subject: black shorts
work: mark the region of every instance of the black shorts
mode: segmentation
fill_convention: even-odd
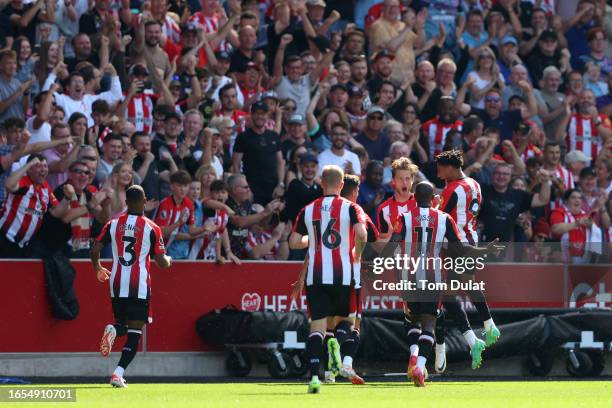
[[[306,297],[310,313],[311,320],[318,320],[323,318],[335,316],[348,317],[350,309],[350,300],[351,286],[331,285],[317,285],[315,286],[306,286]]]
[[[146,323],[148,322],[149,314],[149,300],[129,298],[112,298],[112,308],[116,323],[125,325],[129,321],[142,321]]]

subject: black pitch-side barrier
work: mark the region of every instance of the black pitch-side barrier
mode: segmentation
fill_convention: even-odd
[[[612,311],[597,309],[493,309],[492,314],[502,335],[499,341],[486,351],[486,358],[491,359],[515,356],[527,356],[527,368],[533,375],[544,376],[550,372],[554,358],[563,352],[568,352],[567,369],[571,375],[579,377],[600,375],[605,365],[604,354],[609,351],[612,338]],[[245,376],[250,372],[252,353],[261,361],[269,364],[270,373],[275,377],[300,376],[305,373],[306,366],[302,348],[292,348],[282,341],[286,331],[296,332],[296,342],[305,343],[308,332],[308,324],[305,314],[299,311],[284,313],[266,311],[245,312],[228,308],[207,313],[199,318],[195,328],[204,342],[211,346],[227,347],[230,351],[227,363],[228,372],[236,376]],[[361,361],[408,361],[409,354],[401,310],[364,310],[358,356]],[[469,349],[461,334],[451,320],[447,317],[446,352],[448,362],[464,361],[469,359]],[[467,313],[474,329],[478,333],[482,327],[475,320],[475,314]],[[585,341],[584,332],[592,332],[591,341]]]

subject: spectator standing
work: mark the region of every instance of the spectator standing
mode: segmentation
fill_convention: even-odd
[[[393,190],[388,186],[383,186],[384,172],[384,167],[381,161],[374,160],[369,162],[369,163],[365,170],[365,179],[363,183],[361,183],[357,200],[357,203],[362,206],[371,219],[375,219],[378,206],[386,199],[387,194]]]
[[[279,137],[275,132],[268,130],[265,126],[267,119],[268,106],[263,102],[259,102],[251,106],[251,126],[237,137],[232,158],[232,168],[234,173],[239,173],[242,165],[249,185],[253,192],[254,202],[266,205],[273,198],[281,197],[284,193],[285,166]],[[261,177],[263,173],[267,177]]]
[[[512,175],[511,165],[500,163],[495,168],[493,173],[492,184],[483,186],[482,191],[483,204],[478,216],[479,221],[483,223],[482,242],[490,242],[497,238],[502,242],[510,242],[514,240],[513,234],[515,222],[519,215],[534,207],[540,207],[548,204],[550,197],[550,186],[548,182],[550,175],[549,171],[539,170],[540,191],[535,194],[510,187]]]
[[[385,111],[379,106],[374,105],[367,111],[366,125],[362,132],[355,137],[355,141],[362,145],[367,151],[371,159],[383,161],[388,156],[389,148],[391,144],[387,135],[382,132],[385,121]]]
[[[94,217],[99,223],[104,224],[111,218],[110,197],[106,197],[106,191],[99,194],[94,194],[87,189],[90,171],[84,161],[73,161],[68,170],[69,175],[66,183],[59,186],[53,192],[57,199],[61,201],[65,195],[65,191],[71,192],[66,186],[72,186],[73,194],[66,197],[70,202],[70,208],[61,219],[54,217],[48,211],[44,216],[41,228],[34,238],[33,247],[33,257],[44,257],[51,252],[60,251],[69,258],[89,258],[90,246],[92,238],[91,230]]]
[[[323,167],[334,164],[337,165],[349,174],[361,175],[361,169],[358,156],[354,153],[346,149],[346,144],[349,137],[348,126],[341,122],[337,122],[332,125],[332,131],[331,135],[332,139],[332,144],[331,148],[325,150],[319,154],[318,159],[320,164],[318,174],[320,175]]]
[[[285,205],[278,200],[273,200],[266,205],[263,212],[256,213],[252,207],[253,205],[250,189],[245,176],[238,174],[231,176],[228,180],[229,197],[226,203],[231,210],[234,211],[234,215],[229,217],[228,230],[231,252],[241,259],[245,259],[247,255],[244,250],[248,236],[249,228],[273,213],[283,210]]]
[[[22,258],[28,256],[28,249],[26,248],[34,234],[40,229],[44,215],[48,210],[53,217],[62,218],[69,209],[69,201],[66,197],[60,202],[56,198],[45,179],[48,173],[48,168],[44,157],[33,153],[28,159],[27,164],[10,175],[5,182],[5,187],[8,193],[7,200],[0,211],[0,258]],[[64,192],[67,197],[71,197],[74,191],[72,186],[66,186]]]
[[[168,253],[174,259],[187,259],[189,254],[190,244],[192,237],[203,231],[197,230],[194,224],[194,204],[187,196],[191,182],[191,178],[187,172],[181,170],[171,175],[170,179],[172,194],[161,201],[156,218],[156,223],[160,226]],[[186,226],[186,231],[181,227]]]
[[[399,83],[403,83],[408,75],[413,75],[415,64],[415,49],[421,48],[425,42],[425,33],[424,29],[427,16],[427,12],[425,9],[418,13],[416,20],[413,13],[407,12],[402,20],[399,0],[384,0],[383,12],[381,17],[373,23],[368,32],[368,37],[371,50],[379,51],[385,49],[395,54],[396,58],[393,62],[393,67],[391,78]]]
[[[70,166],[76,159],[80,147],[84,142],[83,138],[76,140],[76,144],[64,143],[59,145],[54,148],[43,151],[43,154],[47,160],[49,172],[47,179],[50,188],[54,189],[63,184],[68,180],[69,174],[68,170]],[[51,131],[51,140],[53,141],[62,139],[67,140],[70,136],[70,131],[68,125],[61,123],[54,125]]]
[[[8,118],[13,117],[23,118],[25,114],[24,106],[27,107],[28,99],[24,97],[37,78],[33,77],[22,83],[15,77],[17,69],[17,56],[14,50],[8,50],[0,52],[0,124],[3,124]]]

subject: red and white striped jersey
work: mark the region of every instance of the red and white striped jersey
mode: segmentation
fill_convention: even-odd
[[[29,176],[25,175],[19,181],[18,189],[14,192],[8,192],[8,196],[0,212],[0,232],[10,241],[23,248],[29,242],[31,238],[39,229],[42,223],[43,217],[49,207],[57,205],[58,201],[46,181],[39,185],[34,185]]]
[[[461,237],[461,233],[457,225],[450,215],[437,209],[421,207],[415,207],[399,216],[394,225],[394,231],[399,234],[403,243],[402,253],[412,258],[422,258],[416,269],[409,272],[415,277],[417,282],[424,280],[442,282],[442,266],[440,262],[426,262],[427,258],[440,258],[440,253],[445,239],[449,242],[454,243],[464,241]],[[404,271],[402,275],[405,280],[408,271]]]
[[[482,199],[480,184],[468,176],[463,178],[449,182],[441,194],[441,198],[440,209],[449,214],[456,223],[459,230],[460,237],[463,242],[468,242],[472,244],[478,243],[478,236],[476,230],[476,217],[481,207]]]
[[[417,206],[416,201],[412,195],[406,202],[398,202],[394,196],[381,203],[378,207],[377,214],[377,221],[380,232],[385,233],[389,232],[389,226],[393,226],[400,215],[411,210]]]
[[[540,157],[542,156],[542,152],[536,145],[532,144],[528,144],[522,152],[518,152],[518,146],[514,146],[517,147],[517,151],[522,160],[525,161],[530,158],[533,157]],[[504,151],[503,147],[501,151]]]
[[[583,256],[585,252],[588,232],[586,226],[581,226],[563,234],[559,238],[562,246],[569,249],[570,256],[577,257]],[[552,211],[550,218],[550,224],[551,226],[562,223],[572,223],[579,219],[588,218],[589,214],[583,211],[578,214],[574,215],[564,207],[559,207]],[[597,227],[594,223],[592,227]]]
[[[136,131],[150,134],[153,128],[153,115],[155,103],[155,99],[152,95],[140,93],[132,97],[127,107],[127,120],[136,126]]]
[[[309,261],[306,282],[307,286],[318,285],[336,285],[349,286],[353,281],[353,256],[352,251],[354,247],[354,225],[359,223],[357,205],[342,197],[333,195],[319,198],[302,209],[296,220],[293,231],[309,237]]]
[[[165,254],[165,249],[161,229],[152,221],[143,215],[139,214],[127,213],[106,223],[97,240],[105,245],[111,243],[113,255],[113,262],[110,279],[110,292],[112,298],[123,298],[149,299],[151,286],[150,269],[150,255]]]
[[[268,231],[257,232],[249,231],[247,239],[245,246],[245,251],[250,252],[257,246],[265,243],[272,238],[272,232]],[[275,260],[278,251],[279,243],[277,242],[273,248],[266,254],[261,257],[261,259],[266,260]]]
[[[428,143],[429,149],[428,153],[431,161],[438,154],[442,152],[447,133],[452,129],[461,131],[463,123],[462,121],[458,120],[450,124],[443,124],[437,117],[424,123],[422,129]]]
[[[217,32],[221,28],[220,19],[220,15],[216,13],[211,16],[206,16],[201,12],[196,12],[188,21],[199,26],[203,26],[206,34],[212,34]],[[232,48],[230,43],[225,39],[221,41],[219,47],[214,51],[224,51],[229,52]]]
[[[602,147],[602,139],[593,122],[593,119],[591,115],[583,115],[579,113],[573,113],[570,118],[567,132],[566,141],[567,151],[571,151],[576,150],[581,151],[592,160],[595,160]],[[605,115],[601,114],[598,116],[605,124],[609,124],[609,121]]]
[[[172,195],[170,195],[161,201],[158,210],[156,221],[159,226],[164,227],[177,223],[181,219],[183,212],[187,212],[187,221],[181,225],[194,225],[194,204],[189,198],[185,197],[180,204],[176,204]],[[166,246],[170,246],[179,232],[180,228],[176,228],[167,239]]]
[[[576,187],[574,182],[572,173],[560,164],[558,164],[556,168],[554,173],[554,177],[560,178],[563,182],[565,189],[566,190]],[[551,198],[549,205],[549,209],[552,210],[563,207],[563,203],[562,202],[561,197],[557,197],[554,199]],[[552,181],[550,181],[550,182],[552,186]]]
[[[215,245],[217,240],[221,238],[221,234],[225,231],[229,219],[229,215],[223,210],[216,210],[215,215],[206,219],[204,223],[207,224],[211,223],[217,227],[216,231],[206,234],[203,238],[199,238],[193,242],[191,248],[190,247],[189,259],[193,260],[197,259],[212,260],[216,259]]]

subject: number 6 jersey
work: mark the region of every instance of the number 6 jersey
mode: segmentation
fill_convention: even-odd
[[[110,293],[113,298],[127,298],[150,299],[150,257],[159,254],[166,254],[161,230],[159,226],[145,216],[138,214],[128,213],[107,222],[97,240],[105,245],[111,242],[113,255],[113,262],[110,279]]]
[[[305,285],[336,285],[349,286],[353,280],[353,271],[354,225],[359,222],[356,204],[344,198],[335,195],[322,197],[305,206],[299,214],[294,225],[294,232],[309,236],[309,262]]]

